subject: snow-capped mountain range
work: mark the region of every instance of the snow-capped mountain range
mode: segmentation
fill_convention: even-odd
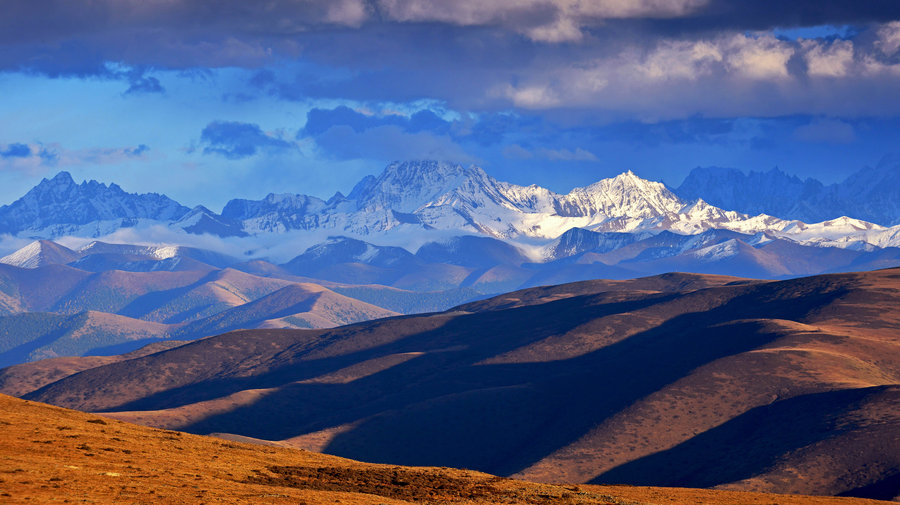
[[[328,200],[306,195],[270,194],[261,200],[231,200],[219,215],[201,206],[191,209],[161,194],[128,194],[115,184],[107,185],[93,181],[77,184],[66,171],[42,181],[19,200],[0,208],[0,232],[23,238],[101,237],[119,229],[154,224],[189,233],[252,238],[275,233],[313,231],[360,237],[375,242],[396,230],[420,235],[435,230],[484,235],[514,242],[549,243],[575,227],[593,232],[637,234],[641,238],[666,231],[689,236],[716,229],[791,241],[799,244],[867,250],[900,245],[900,226],[888,227],[846,216],[812,224],[765,214],[752,215],[713,206],[701,198],[685,199],[661,183],[643,179],[629,171],[561,195],[536,185],[522,186],[498,181],[478,167],[435,161],[392,162],[378,177],[367,176],[346,196],[338,193]],[[686,180],[699,187],[700,176]],[[715,197],[721,199],[723,191],[720,183]],[[691,193],[684,184],[678,193]]]

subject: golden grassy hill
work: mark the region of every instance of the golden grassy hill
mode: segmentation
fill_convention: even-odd
[[[539,484],[502,478],[473,471],[442,468],[366,464],[332,456],[274,446],[255,445],[140,426],[88,414],[0,395],[0,503],[189,504],[318,504],[485,503],[528,504],[606,504],[629,505],[685,503],[701,505],[860,505],[886,503],[872,500],[687,489]]]

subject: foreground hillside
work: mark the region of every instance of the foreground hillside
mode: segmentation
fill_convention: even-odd
[[[625,505],[688,503],[703,505],[813,505],[874,505],[881,502],[861,499],[793,496],[687,489],[546,485],[506,479],[472,471],[421,467],[416,468],[366,464],[340,458],[273,446],[252,445],[170,431],[153,429],[0,395],[0,502],[6,504],[59,502],[184,504],[301,503],[311,504],[494,503],[541,505],[550,503]]]
[[[847,495],[893,499],[900,492],[900,269],[832,275],[771,282],[678,273],[630,281],[593,281],[519,291],[436,314],[392,318],[326,330],[255,330],[229,333],[135,359],[90,368],[27,393],[26,398],[82,410],[103,411],[118,419],[197,433],[228,433],[270,440],[360,460],[397,464],[463,467],[546,482],[611,483],[722,488],[808,494]]]

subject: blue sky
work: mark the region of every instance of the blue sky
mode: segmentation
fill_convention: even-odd
[[[203,204],[218,211],[229,198],[260,198],[270,192],[295,192],[327,197],[397,159],[432,158],[479,164],[498,179],[562,191],[628,170],[676,186],[694,166],[727,166],[749,171],[779,167],[789,173],[834,182],[897,151],[900,141],[900,6],[899,2],[666,0],[524,0],[516,3],[467,0],[273,0],[264,4],[234,0],[6,0],[0,34],[0,204],[14,200],[41,179],[66,169],[76,178],[118,183],[129,191],[165,193],[187,205]]]

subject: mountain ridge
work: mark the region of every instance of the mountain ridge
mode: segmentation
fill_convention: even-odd
[[[778,171],[744,177],[737,172],[696,169],[676,191],[663,184],[641,178],[630,171],[560,194],[535,185],[522,186],[496,180],[478,166],[426,160],[390,163],[379,176],[365,176],[346,197],[339,193],[327,200],[302,194],[270,194],[261,200],[231,199],[219,215],[201,206],[190,209],[159,194],[126,194],[116,184],[107,185],[91,181],[76,185],[66,171],[40,183],[19,200],[0,208],[0,231],[48,239],[65,235],[97,237],[128,226],[140,232],[143,226],[162,225],[177,232],[214,235],[252,241],[267,234],[324,232],[364,237],[425,236],[433,230],[485,235],[510,241],[553,240],[574,227],[603,232],[640,233],[667,231],[691,235],[711,229],[727,229],[744,233],[767,233],[802,243],[814,243],[819,246],[868,248],[900,245],[900,231],[852,218],[809,223],[761,214],[738,213],[762,193],[777,190],[800,198],[796,185],[818,187],[811,181],[804,182]],[[844,195],[873,195],[871,205],[900,214],[889,191],[897,170],[888,165],[849,177]],[[734,207],[714,205],[724,199]],[[759,209],[782,211],[760,204]]]
[[[764,213],[786,219],[794,219],[807,222],[820,222],[848,216],[886,226],[900,225],[900,192],[896,189],[900,184],[900,164],[897,159],[886,158],[873,167],[866,167],[855,172],[839,183],[825,185],[812,177],[802,180],[795,176],[791,176],[776,167],[766,172],[751,171],[747,174],[737,169],[714,167],[698,167],[692,170],[678,188],[673,191],[685,200],[703,198],[714,205],[754,215]]]
[[[43,232],[51,237],[76,232],[81,228],[92,223],[116,222],[111,228],[132,226],[142,219],[161,221],[176,220],[191,210],[164,195],[154,193],[138,194],[127,193],[114,183],[108,185],[92,180],[76,184],[68,172],[62,171],[51,179],[45,178],[21,198],[10,204],[0,207],[0,232],[14,234],[26,231]],[[94,227],[98,234],[103,228],[99,225]]]

